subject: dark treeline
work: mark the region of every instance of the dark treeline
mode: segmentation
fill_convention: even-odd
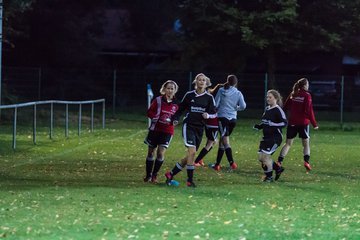
[[[270,0],[266,1],[258,0],[251,1],[231,0],[179,0],[175,1],[161,0],[126,0],[122,1],[110,0],[89,1],[83,0],[13,0],[4,2],[4,17],[3,54],[4,64],[8,66],[26,66],[59,67],[120,65],[126,62],[128,68],[142,68],[155,63],[158,68],[175,69],[192,69],[197,71],[216,70],[231,72],[240,72],[245,70],[250,59],[256,59],[256,65],[261,67],[271,75],[276,72],[284,59],[300,60],[316,53],[327,57],[340,58],[344,55],[359,56],[360,52],[358,37],[360,36],[360,0],[347,1],[331,0]],[[136,53],[140,57],[135,61],[129,61],[125,53]],[[118,58],[108,57],[103,52],[120,53]],[[113,36],[119,36],[107,44]],[[111,10],[116,10],[113,15],[109,14]]]

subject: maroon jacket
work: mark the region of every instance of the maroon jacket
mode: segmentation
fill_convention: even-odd
[[[286,113],[287,111],[289,115],[288,118],[288,125],[308,125],[311,121],[311,123],[314,128],[317,127],[317,123],[315,117],[312,104],[312,99],[310,93],[302,89],[298,92],[298,94],[292,97],[290,95],[286,100],[283,108]]]

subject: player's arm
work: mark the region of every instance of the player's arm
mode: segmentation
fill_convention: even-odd
[[[310,93],[305,99],[305,109],[306,115],[309,119],[312,125],[315,129],[318,129],[318,127],[315,117],[314,110],[313,112],[312,99]]]
[[[239,90],[239,99],[238,101],[236,110],[238,111],[242,111],[245,110],[246,106],[246,103],[244,99],[243,95]]]
[[[150,105],[150,106],[147,111],[147,117],[151,119],[155,118],[157,113],[157,107],[158,109],[157,103],[157,99],[155,99],[157,98],[153,99]]]

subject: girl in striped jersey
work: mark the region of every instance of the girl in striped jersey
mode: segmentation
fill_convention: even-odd
[[[268,106],[266,107],[264,112],[262,116],[261,123],[254,125],[254,128],[259,130],[262,129],[263,133],[263,137],[260,143],[258,152],[259,156],[259,160],[261,163],[264,171],[265,177],[263,180],[265,182],[273,182],[273,170],[277,171],[276,172],[276,181],[282,172],[272,168],[276,165],[271,158],[271,156],[276,150],[280,145],[282,141],[282,128],[286,126],[287,122],[285,114],[281,107],[282,103],[281,94],[277,91],[272,89],[267,92],[267,96],[266,98]]]
[[[148,145],[148,152],[146,160],[146,175],[143,182],[150,182],[157,183],[157,175],[163,163],[166,149],[168,148],[174,133],[174,126],[172,123],[171,119],[178,109],[178,105],[175,101],[175,95],[178,89],[178,85],[172,80],[167,80],[162,86],[160,90],[161,96],[156,97],[152,102],[147,112],[147,117],[151,119],[151,123],[148,134],[144,142],[144,143]],[[155,158],[155,151],[156,153],[156,161]]]
[[[170,185],[172,179],[177,174],[186,166],[187,174],[187,187],[195,187],[195,184],[193,180],[194,170],[194,162],[196,153],[201,143],[206,119],[217,117],[216,116],[215,104],[213,96],[206,91],[206,87],[210,85],[210,79],[202,73],[200,73],[195,78],[195,90],[187,92],[179,105],[179,109],[173,117],[172,119],[176,124],[183,112],[187,111],[183,121],[183,126],[182,130],[184,142],[187,149],[187,154],[180,162],[176,163],[172,170],[165,174],[167,184]]]

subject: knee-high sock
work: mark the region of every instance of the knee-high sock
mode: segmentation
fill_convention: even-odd
[[[225,151],[224,148],[219,147],[216,160],[216,165],[220,165],[223,155]]]
[[[182,168],[181,164],[177,162],[174,167],[171,171],[172,172],[170,172],[172,176],[176,176],[174,175],[178,174],[181,170],[182,172]]]
[[[195,169],[194,165],[188,165],[186,166],[187,170],[187,174],[188,178],[187,181],[189,182],[193,182],[193,178],[194,170]]]
[[[164,161],[164,159],[156,159],[154,167],[152,174],[152,176],[157,176],[157,174],[161,167]]]
[[[196,159],[195,158],[195,163],[197,163],[202,159],[209,153],[212,148],[211,148],[208,150],[204,147],[200,152]]]
[[[154,159],[152,158],[146,158],[146,177],[150,177],[151,175],[152,169],[153,171]]]
[[[232,165],[234,163],[233,154],[232,156],[232,151],[231,147],[227,147],[226,149],[225,147],[225,152],[230,165]]]

